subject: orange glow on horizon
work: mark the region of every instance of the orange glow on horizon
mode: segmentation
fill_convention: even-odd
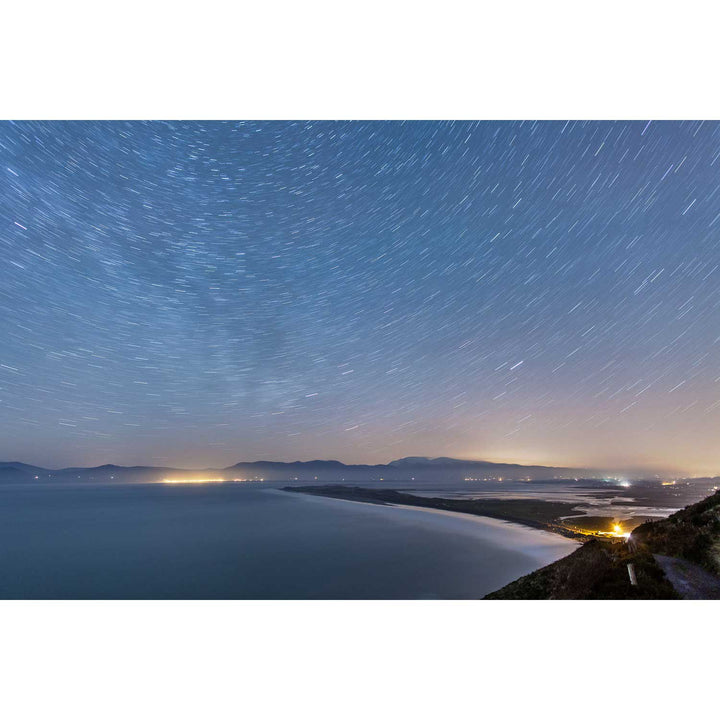
[[[204,478],[182,479],[165,478],[160,482],[167,484],[196,484],[213,483],[217,483],[228,482],[223,478]]]
[[[256,482],[264,482],[264,478],[254,478],[250,479],[242,478],[232,478],[228,479],[224,478],[165,478],[159,482],[166,484],[197,484],[220,483],[233,483]]]

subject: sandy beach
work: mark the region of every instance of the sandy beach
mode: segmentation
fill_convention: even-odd
[[[551,563],[573,552],[581,544],[575,540],[550,532],[503,520],[437,509],[402,505],[384,505],[351,500],[310,495],[298,494],[304,500],[336,507],[341,503],[364,509],[367,514],[385,518],[390,522],[399,523],[434,532],[460,535],[473,538],[484,543],[522,554],[541,566]]]

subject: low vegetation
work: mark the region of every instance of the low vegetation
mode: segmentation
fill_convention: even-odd
[[[628,543],[621,540],[591,540],[567,557],[526,576],[488,595],[486,599],[672,599],[680,597],[667,578],[653,556],[660,555],[680,558],[695,564],[716,575],[720,575],[720,490],[713,495],[678,512],[665,519],[647,522],[634,529]],[[637,586],[631,584],[628,569],[629,563],[633,566],[637,580]]]
[[[713,495],[685,508],[662,520],[645,523],[634,530],[633,537],[638,544],[651,549],[653,553],[682,558],[699,565],[711,573],[720,574],[720,491],[716,491]]]
[[[631,552],[623,541],[592,539],[568,556],[526,576],[486,596],[486,599],[675,599],[679,597],[648,551]],[[631,585],[627,565],[632,562],[637,580],[637,586]]]

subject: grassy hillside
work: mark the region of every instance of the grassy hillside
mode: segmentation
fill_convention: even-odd
[[[522,578],[487,596],[486,599],[676,599],[678,596],[648,551],[631,553],[623,541],[608,541],[593,539],[583,545],[570,555]],[[627,568],[629,562],[633,563],[639,586],[631,586]]]
[[[712,573],[720,574],[720,490],[697,503],[683,509],[663,520],[645,523],[634,530],[632,536],[638,545],[646,548],[654,553],[682,558],[697,564]]]
[[[675,599],[679,596],[654,558],[654,554],[682,558],[698,565],[716,575],[720,574],[720,490],[713,495],[680,511],[665,519],[645,523],[634,530],[629,543],[621,541],[591,540],[569,556],[524,577],[487,596],[487,599]],[[631,584],[628,572],[628,563],[633,565],[638,583],[636,587]]]

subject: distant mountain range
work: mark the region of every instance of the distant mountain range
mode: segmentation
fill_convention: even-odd
[[[95,467],[72,467],[54,470],[19,462],[0,462],[0,483],[79,482],[149,482],[167,477],[188,478],[210,475],[214,477],[256,479],[262,478],[268,481],[305,481],[338,482],[346,479],[396,481],[437,478],[439,474],[452,479],[483,476],[515,478],[532,478],[573,477],[584,471],[576,469],[535,465],[531,466],[475,460],[467,460],[444,457],[407,457],[384,464],[370,465],[345,464],[335,460],[321,460],[289,462],[264,461],[242,462],[228,467],[197,470],[147,466],[123,466],[108,464]]]

